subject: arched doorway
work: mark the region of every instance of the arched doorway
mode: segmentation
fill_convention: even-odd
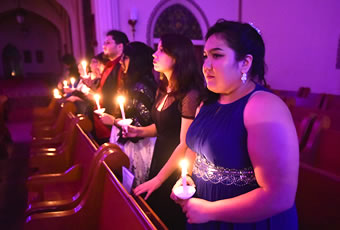
[[[9,43],[3,48],[2,53],[3,75],[5,79],[8,79],[12,77],[22,77],[22,70],[21,55],[19,51],[16,46],[10,43]]]
[[[17,15],[15,10],[7,12],[0,15],[0,31],[3,31],[1,36],[0,51],[7,59],[0,63],[0,75],[8,76],[9,67],[12,74],[12,70],[16,70],[14,76],[33,77],[56,78],[61,72],[62,68],[61,59],[60,57],[62,48],[61,33],[54,24],[39,15],[25,9],[25,19],[24,23],[19,23],[17,20]],[[15,68],[13,62],[14,59],[7,55],[14,52],[15,48],[17,51]]]

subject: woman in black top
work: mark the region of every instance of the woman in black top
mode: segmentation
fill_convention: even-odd
[[[200,102],[201,91],[204,86],[202,75],[198,64],[197,63],[192,42],[187,38],[183,36],[175,34],[168,34],[161,37],[157,50],[154,54],[154,69],[160,73],[160,85],[157,92],[154,106],[152,108],[152,117],[155,124],[145,127],[137,127],[129,126],[128,132],[124,135],[131,137],[136,137],[157,136],[157,140],[155,146],[150,171],[149,180],[135,189],[135,193],[138,195],[146,192],[146,198],[149,204],[170,229],[184,229],[185,225],[185,217],[182,213],[180,207],[175,204],[170,198],[171,188],[178,178],[179,172],[173,167],[169,170],[162,169],[167,161],[178,162],[184,155],[187,148],[185,138],[187,130],[194,118],[196,109]]]
[[[157,85],[152,70],[153,67],[152,60],[153,49],[142,42],[131,42],[125,46],[120,62],[123,73],[121,78],[118,82],[118,90],[116,95],[121,95],[125,97],[126,101],[124,104],[125,116],[132,119],[132,126],[141,127],[147,126],[153,123],[151,116],[151,109],[154,102]],[[135,185],[142,183],[146,180],[148,175],[155,141],[155,138],[123,137],[121,131],[122,129],[118,123],[122,116],[118,105],[116,108],[112,115],[110,115],[105,113],[100,117],[104,124],[110,125],[114,124],[111,131],[110,142],[119,144],[124,151],[129,156],[130,162],[130,169],[135,176]],[[117,103],[113,97],[112,103]]]

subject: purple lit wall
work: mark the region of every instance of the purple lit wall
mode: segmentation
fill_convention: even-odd
[[[134,0],[130,1],[119,1],[120,13],[120,23],[121,29],[131,36],[131,29],[127,22],[130,16],[130,9],[133,7],[137,8],[138,12],[138,21],[136,27],[136,40],[146,41],[148,24],[151,14],[159,8],[166,2],[174,4],[177,3],[183,4],[185,6],[194,13],[196,9],[195,5],[200,9],[208,20],[210,26],[219,18],[224,18],[232,20],[237,20],[238,16],[238,0],[213,0],[215,1],[200,0],[191,1],[185,0],[170,0],[166,1],[162,0],[151,0],[143,1]],[[202,28],[202,31],[206,31],[206,29]],[[200,15],[196,15],[197,19]],[[222,7],[215,7],[220,6]]]
[[[294,0],[191,0],[129,0],[92,0],[91,4],[96,26],[96,35],[98,46],[94,48],[96,53],[101,52],[104,34],[110,29],[119,29],[126,33],[132,41],[131,27],[128,23],[130,16],[131,9],[136,9],[138,13],[138,20],[136,27],[135,40],[146,42],[150,39],[152,43],[153,25],[166,4],[182,4],[195,15],[203,33],[207,31],[209,25],[214,24],[219,17],[231,20],[238,20],[240,11],[242,22],[252,22],[261,29],[266,44],[267,52],[266,60],[268,65],[267,79],[272,88],[280,89],[295,90],[302,86],[310,87],[312,92],[340,94],[340,70],[336,68],[337,53],[340,36],[340,18],[338,14],[340,10],[340,0],[315,1],[303,0],[298,1]],[[40,15],[52,22],[52,15],[61,17],[59,21],[64,22],[63,18],[69,17],[69,24],[71,28],[62,28],[55,23],[62,36],[63,44],[72,39],[73,52],[78,60],[82,59],[85,53],[84,36],[84,29],[87,25],[83,25],[81,0],[50,0],[48,6],[44,0],[31,0],[30,4],[24,5],[34,13],[33,6],[45,5]],[[0,13],[17,6],[15,1],[4,0],[0,9]],[[53,6],[61,5],[65,11],[60,16],[60,8],[56,6],[52,14]],[[71,34],[66,33],[71,30]]]
[[[340,94],[340,70],[336,68],[336,63],[337,51],[340,35],[340,17],[337,16],[340,9],[340,1],[336,0],[318,1],[311,1],[305,0],[299,1],[291,0],[279,1],[263,0],[242,0],[242,22],[252,22],[262,30],[267,50],[267,55],[266,59],[268,66],[267,78],[270,85],[274,88],[292,90],[296,90],[301,86],[311,87],[312,92],[321,93],[325,92],[336,94]],[[148,0],[150,1],[138,1],[119,1],[120,21],[120,28],[131,37],[131,29],[127,23],[129,16],[129,11],[132,7],[136,7],[139,12],[139,19],[136,28],[136,40],[145,41],[149,18],[154,9],[164,1]],[[193,2],[201,9],[211,25],[219,18],[224,18],[232,20],[238,20],[239,4],[239,0],[218,0],[212,1],[198,0]],[[191,2],[186,0],[176,2]]]
[[[14,15],[10,15],[5,18],[6,23],[0,23],[0,30],[4,31],[5,39],[0,37],[0,49],[1,51],[8,42],[15,45],[20,52],[23,61],[22,66],[25,76],[28,77],[34,73],[34,75],[39,75],[49,77],[53,73],[61,73],[61,68],[60,57],[57,55],[60,53],[61,43],[60,34],[55,26],[43,18],[31,13],[27,12],[25,16],[25,24],[20,25],[18,24]],[[0,73],[2,74],[3,70],[0,65]]]
[[[267,47],[267,56],[266,58],[269,69],[267,76],[269,83],[273,88],[295,90],[302,86],[310,87],[312,92],[340,94],[340,70],[336,68],[336,61],[337,51],[340,35],[340,17],[338,16],[340,11],[340,1],[336,0],[318,1],[310,1],[306,0],[302,1],[290,0],[281,1],[261,0],[245,0],[243,8],[243,21],[253,21],[261,30]]]

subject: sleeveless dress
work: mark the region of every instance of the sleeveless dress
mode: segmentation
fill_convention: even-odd
[[[201,198],[209,201],[213,201],[235,197],[255,189],[259,187],[256,181],[254,173],[247,148],[247,131],[244,125],[243,113],[248,100],[253,93],[258,90],[269,91],[263,87],[257,84],[255,88],[251,93],[230,104],[221,104],[217,101],[203,105],[199,113],[190,127],[187,134],[186,141],[189,148],[196,152],[197,156],[194,165],[192,177],[196,185],[196,192],[195,197]],[[290,209],[277,215],[262,221],[253,223],[232,223],[212,221],[204,224],[187,224],[187,229],[236,230],[248,230],[246,229],[267,230],[279,229],[286,230],[293,230],[297,229],[297,216],[295,206]]]
[[[168,160],[175,149],[180,142],[181,118],[194,119],[196,109],[199,104],[198,95],[195,91],[191,91],[181,100],[176,99],[173,95],[164,93],[157,91],[156,102],[152,109],[152,117],[157,129],[157,138],[154,149],[150,170],[149,180],[155,177]],[[147,202],[169,229],[177,229],[175,230],[185,229],[185,216],[180,206],[175,203],[170,197],[172,188],[180,176],[180,170],[176,170],[157,190],[155,190],[148,199]],[[162,110],[158,112],[157,108],[161,101],[163,101],[164,97],[167,97]]]

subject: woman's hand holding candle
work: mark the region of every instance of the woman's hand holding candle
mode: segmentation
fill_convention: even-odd
[[[177,203],[181,205],[183,201],[183,200],[187,199],[186,197],[185,199],[180,197],[179,197],[177,192],[179,191],[183,191],[182,186],[183,181],[182,176],[176,183],[173,188],[172,191],[171,195],[170,193],[170,198],[176,202]],[[190,176],[187,175],[186,178],[187,187],[187,191],[190,190],[189,192],[191,191],[195,191],[195,184]],[[191,189],[188,189],[189,188]]]
[[[184,160],[181,161],[180,164],[182,168],[181,179],[178,180],[174,186],[172,190],[172,192],[170,196],[175,202],[182,205],[182,201],[188,199],[192,197],[196,190],[195,189],[195,185],[191,178],[189,177],[187,177],[188,161],[184,159]],[[189,185],[186,184],[188,183]]]

